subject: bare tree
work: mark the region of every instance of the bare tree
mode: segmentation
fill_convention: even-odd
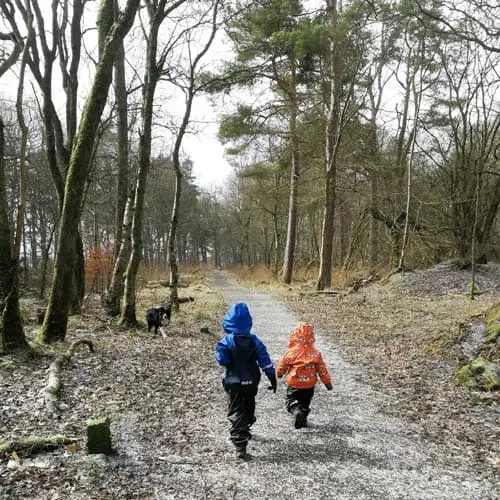
[[[69,0],[61,2],[53,1],[50,8],[51,22],[50,31],[46,27],[47,13],[40,8],[39,0],[32,0],[24,6],[20,0],[6,0],[1,6],[6,19],[9,23],[18,42],[22,41],[22,37],[15,13],[19,14],[23,20],[29,36],[33,38],[27,60],[28,66],[40,89],[43,99],[41,113],[43,117],[47,162],[58,195],[61,212],[64,201],[64,187],[69,166],[69,162],[77,127],[78,72],[80,60],[82,37],[81,23],[86,0],[76,0],[72,3],[71,20],[69,16]],[[70,288],[71,300],[71,308],[73,312],[79,312],[84,292],[84,279],[83,246],[79,232],[74,246],[77,257],[75,263],[73,280]],[[64,121],[58,114],[53,98],[53,78],[54,66],[58,53],[63,87],[66,97],[66,103]],[[34,22],[29,24],[30,15],[34,17]],[[67,125],[64,132],[63,121]],[[66,33],[68,26],[70,34]]]
[[[22,46],[17,39],[15,33],[6,33],[0,32],[0,41],[7,42],[11,42],[12,46],[10,52],[2,52],[0,59],[0,78],[16,63],[21,52]],[[12,10],[12,6],[6,4],[3,9],[8,9]]]
[[[215,37],[217,29],[217,19],[219,4],[219,0],[215,0],[208,10],[202,13],[201,20],[196,27],[204,27],[206,23],[205,17],[212,12],[210,24],[210,35],[197,55],[192,56],[192,45],[193,29],[186,30],[188,60],[189,66],[183,83],[178,77],[175,82],[182,90],[185,96],[184,106],[184,113],[176,135],[174,146],[172,153],[173,166],[176,180],[175,191],[168,242],[168,259],[170,270],[170,282],[171,290],[170,299],[174,309],[178,311],[178,285],[179,277],[176,254],[176,239],[178,227],[179,210],[181,199],[182,175],[180,157],[181,146],[190,121],[193,103],[195,96],[204,86],[197,84],[196,80],[199,64],[210,48]]]
[[[120,305],[124,288],[124,274],[130,256],[131,244],[131,231],[133,215],[133,195],[128,198],[129,183],[128,179],[129,161],[128,95],[126,86],[125,65],[125,50],[122,42],[115,63],[114,73],[115,87],[114,85],[118,123],[118,161],[117,194],[115,213],[115,243],[113,253],[113,271],[110,284],[103,298],[103,303],[109,315],[116,316],[120,314]]]
[[[24,225],[24,217],[26,202],[26,152],[28,132],[23,113],[23,97],[25,74],[30,43],[33,41],[30,35],[23,43],[23,47],[17,93],[16,106],[17,115],[21,131],[21,140],[19,156],[19,173],[20,195],[17,207],[17,216],[13,247],[11,247],[10,230],[8,217],[7,198],[5,183],[4,156],[4,124],[0,117],[0,268],[0,291],[3,308],[1,322],[1,346],[4,351],[27,347],[19,307],[19,265],[20,251]],[[31,14],[28,19],[29,27],[32,26],[33,20]],[[15,60],[11,57],[6,61],[13,65]]]
[[[144,204],[147,178],[151,160],[153,109],[154,98],[157,85],[162,73],[166,58],[170,49],[168,45],[163,49],[158,58],[158,38],[160,27],[167,16],[187,0],[177,0],[171,4],[164,0],[156,2],[146,0],[147,11],[149,18],[149,29],[147,37],[147,49],[145,74],[143,88],[143,97],[141,115],[141,128],[139,144],[139,170],[136,183],[134,206],[134,214],[132,226],[132,250],[125,274],[125,283],[120,322],[128,326],[133,326],[137,325],[136,312],[136,280],[141,257]]]
[[[109,11],[113,9],[113,0],[102,0],[98,23],[100,46],[99,61],[90,92],[87,98],[71,155],[64,198],[59,239],[56,256],[53,284],[45,318],[40,334],[45,343],[65,339],[69,306],[67,290],[71,284],[72,272],[75,260],[75,248],[85,186],[95,139],[100,120],[106,101],[112,78],[113,64],[121,42],[130,29],[140,2],[139,0],[128,0],[124,12],[119,15],[114,23]]]
[[[120,250],[122,235],[122,227],[128,190],[129,151],[128,130],[128,96],[126,84],[125,67],[125,52],[122,42],[116,60],[114,74],[115,84],[114,88],[116,101],[118,124],[118,165],[117,188],[117,196],[115,214],[115,245],[113,253],[115,262]]]
[[[3,351],[8,351],[27,347],[20,315],[18,295],[18,262],[13,257],[13,249],[11,243],[11,232],[9,224],[6,187],[5,182],[4,157],[4,147],[5,141],[3,121],[0,116],[0,297],[2,301],[3,312],[0,325],[1,333],[1,347]]]

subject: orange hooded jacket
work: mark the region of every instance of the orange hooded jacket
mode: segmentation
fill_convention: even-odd
[[[277,372],[277,376],[280,377],[287,374],[286,381],[289,386],[299,389],[305,389],[314,387],[319,376],[322,383],[326,385],[331,383],[331,378],[329,372],[320,352],[315,349],[314,344],[315,339],[312,325],[305,323],[300,323],[291,330],[289,343],[287,351],[278,364]]]

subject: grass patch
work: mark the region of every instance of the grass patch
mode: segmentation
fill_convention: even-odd
[[[264,266],[234,266],[230,270],[240,281],[254,286],[283,287],[298,285],[305,286],[315,290],[318,274],[318,269],[314,267],[298,267],[294,269],[293,276],[293,280],[291,285],[285,285],[281,279],[280,273],[276,274],[271,269]],[[338,268],[332,271],[331,283],[333,288],[343,289],[351,287],[355,281],[363,278],[367,278],[371,273],[368,269],[350,269],[346,270]]]
[[[173,311],[171,320],[170,329],[175,329],[176,326],[182,326],[203,323],[208,323],[208,327],[215,328],[224,312],[225,308],[223,292],[210,286],[207,280],[208,270],[204,269],[191,276],[191,283],[186,287],[179,288],[179,298],[190,297],[194,298],[193,302],[181,303],[179,312]],[[170,293],[170,289],[162,287],[144,287],[140,293],[137,308],[137,317],[141,324],[145,324],[144,320],[147,309],[153,306],[163,304],[169,301]]]

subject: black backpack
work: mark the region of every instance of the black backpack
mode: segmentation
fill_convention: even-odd
[[[257,355],[255,342],[252,336],[248,335],[233,335],[234,344],[231,350],[231,363],[227,368],[223,383],[225,389],[235,391],[255,391],[260,380],[260,370],[257,363]]]

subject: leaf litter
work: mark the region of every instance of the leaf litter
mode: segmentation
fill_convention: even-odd
[[[69,333],[67,342],[86,337],[95,343],[96,353],[77,352],[63,374],[61,400],[65,407],[58,419],[48,417],[41,396],[48,367],[58,347],[30,359],[1,356],[0,439],[59,434],[80,438],[79,443],[26,459],[0,458],[0,498],[107,498],[216,498],[357,498],[496,498],[499,446],[498,399],[471,393],[454,385],[451,378],[459,361],[452,348],[457,343],[458,325],[474,309],[484,308],[500,298],[483,285],[483,293],[472,305],[464,295],[421,293],[402,293],[398,286],[407,286],[402,276],[385,286],[374,284],[353,294],[336,297],[308,297],[299,286],[279,295],[296,314],[291,315],[282,304],[268,294],[241,288],[221,273],[213,284],[224,288],[226,302],[249,299],[258,333],[262,332],[275,362],[284,351],[290,323],[298,319],[313,322],[318,330],[337,385],[330,397],[318,387],[311,427],[295,433],[283,406],[283,387],[275,397],[262,388],[258,396],[257,422],[250,452],[255,459],[247,463],[236,463],[228,437],[224,395],[220,385],[221,370],[214,365],[214,349],[225,307],[219,293],[208,287],[200,300],[181,306],[188,311],[166,327],[167,339],[147,333],[145,328],[126,333],[111,322],[102,322],[98,308],[87,315]],[[85,454],[85,436],[87,420],[109,416],[115,454],[109,457]],[[160,299],[148,297],[141,302],[141,312]],[[202,325],[214,333],[199,333]],[[209,303],[215,297],[216,307]]]

